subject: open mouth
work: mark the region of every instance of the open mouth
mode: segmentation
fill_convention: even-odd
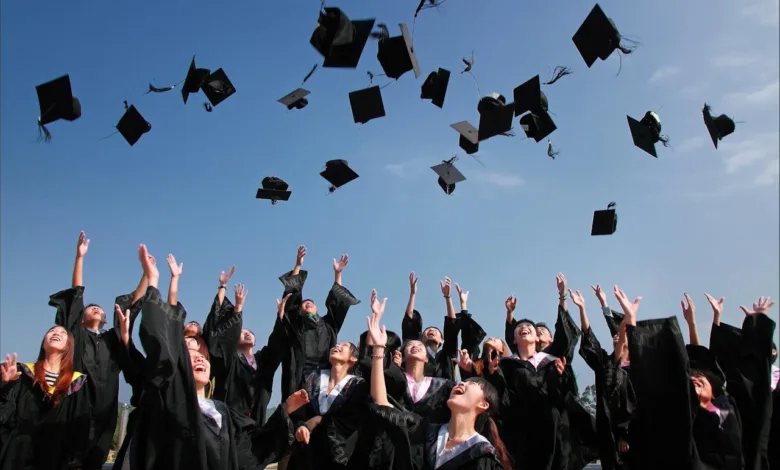
[[[62,340],[60,336],[56,335],[52,335],[51,339],[50,337],[51,342],[60,342]]]
[[[460,384],[454,388],[453,389],[451,394],[452,396],[463,395],[465,392],[465,385]]]
[[[526,336],[530,334],[531,333],[531,329],[528,327],[521,327],[519,331],[520,335],[522,336]]]
[[[205,365],[201,364],[197,364],[193,369],[194,372],[206,372],[206,368]]]
[[[334,347],[333,347],[330,352],[332,354],[337,354],[341,352],[341,348],[338,346]]]

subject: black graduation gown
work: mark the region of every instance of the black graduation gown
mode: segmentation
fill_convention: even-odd
[[[185,312],[179,303],[175,308],[164,302],[156,288],[149,287],[143,299],[141,322],[139,334],[146,356],[143,367],[143,391],[136,411],[138,415],[131,435],[127,436],[127,452],[115,461],[114,468],[120,470],[128,458],[130,470],[238,470],[246,468],[262,468],[287,449],[294,438],[292,424],[282,405],[263,428],[257,428],[252,420],[227,408],[228,412],[222,414],[226,424],[217,439],[210,435],[198,402],[188,349],[185,344],[183,334]],[[217,404],[218,409],[226,410],[226,406]]]
[[[267,345],[253,354],[258,369],[253,368],[247,359],[238,350],[241,331],[243,327],[243,319],[242,312],[236,312],[232,303],[226,297],[220,307],[216,296],[204,326],[204,335],[208,340],[208,346],[211,359],[212,373],[215,383],[213,398],[222,401],[239,413],[251,417],[259,426],[264,423],[272,392],[274,375],[280,362],[278,354],[284,334],[278,321],[270,336]]]
[[[477,443],[439,467],[435,467],[437,457],[436,448],[438,433],[443,424],[434,424],[428,419],[412,413],[390,407],[380,406],[373,403],[369,407],[370,411],[381,418],[396,450],[396,463],[395,470],[503,470],[503,466],[500,461],[493,446],[484,442]],[[415,447],[423,448],[421,453],[415,452]]]
[[[699,407],[691,379],[688,358],[676,317],[639,321],[636,326],[627,326],[627,333],[631,363],[629,372],[637,402],[637,410],[631,423],[631,442],[630,469],[637,470],[673,469],[677,470],[700,469],[701,465],[693,435],[693,419]]]
[[[323,414],[319,405],[320,383],[320,372],[308,375],[304,388],[309,395],[310,403],[292,414],[296,430],[312,417],[321,416],[321,422],[311,434],[309,444],[295,442],[288,468],[298,470],[343,469],[347,468],[355,450],[355,445],[359,437],[359,432],[364,423],[366,406],[369,390],[367,382],[360,377],[354,376],[342,388],[327,411]]]
[[[629,427],[631,418],[636,406],[633,389],[626,370],[616,363],[612,354],[608,354],[600,345],[591,328],[583,332],[579,353],[586,363],[594,371],[596,392],[596,425],[599,454],[602,470],[609,470],[626,468],[617,447],[617,440],[622,439],[630,444]]]
[[[283,320],[276,319],[285,333],[285,342],[278,353],[281,357],[282,369],[281,392],[283,401],[302,386],[310,373],[323,369],[329,369],[329,351],[336,344],[338,335],[350,307],[360,303],[349,290],[342,286],[334,283],[325,302],[326,315],[314,319],[300,311],[303,299],[302,290],[308,274],[307,270],[301,270],[299,274],[294,276],[290,270],[279,278],[285,288],[283,295],[292,294],[287,301]]]
[[[116,426],[119,388],[119,377],[122,367],[126,366],[129,360],[127,349],[121,340],[119,324],[113,309],[109,309],[115,319],[113,328],[101,333],[95,333],[86,329],[81,323],[84,309],[84,286],[78,286],[58,292],[50,296],[49,304],[57,309],[55,316],[55,324],[63,327],[73,334],[74,340],[74,368],[85,372],[89,377],[85,390],[89,398],[92,411],[91,423],[88,432],[89,448],[83,458],[82,467],[86,470],[96,470],[102,468],[108,456]]]
[[[385,377],[388,399],[394,407],[407,411],[436,422],[449,422],[450,412],[447,403],[455,383],[451,380],[435,377],[431,377],[431,384],[421,399],[415,402],[409,392],[405,371],[398,368],[386,370]]]
[[[745,316],[741,330],[724,323],[712,326],[710,341],[710,347],[726,375],[728,392],[736,402],[742,422],[742,441],[745,470],[769,470],[769,442],[773,411],[773,393],[771,389],[771,347],[775,324],[768,316],[761,314]]]
[[[454,380],[454,366],[452,359],[457,358],[458,344],[458,335],[460,327],[458,318],[451,318],[445,315],[442,335],[444,342],[433,358],[428,351],[429,359],[424,368],[424,375],[431,377],[438,377],[450,380]],[[412,319],[404,313],[402,323],[402,339],[403,343],[412,340],[421,340],[424,329],[422,317],[418,311],[414,310]]]
[[[456,315],[459,323],[461,335],[461,349],[466,349],[473,360],[480,356],[480,346],[482,342],[487,335],[483,328],[473,318],[472,314],[467,310],[463,310]]]
[[[771,423],[769,443],[769,460],[771,469],[775,469],[780,468],[780,385],[773,390],[772,394],[773,412],[771,418]]]
[[[738,409],[732,398],[725,395],[714,398],[713,403],[720,411],[722,418],[717,414],[694,404],[693,436],[701,463],[701,468],[705,470],[741,470],[745,467],[742,455],[742,428]],[[693,398],[696,399],[694,390]]]
[[[75,371],[67,394],[61,400],[58,406],[54,407],[48,395],[34,381],[34,364],[17,363],[17,368],[22,374],[18,380],[10,383],[0,383],[0,470],[60,470],[79,466],[92,443],[88,438],[90,422],[90,406],[85,385],[87,376]]]

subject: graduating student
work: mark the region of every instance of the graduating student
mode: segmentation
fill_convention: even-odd
[[[601,346],[592,329],[586,312],[584,300],[578,291],[571,294],[572,301],[579,307],[582,336],[579,353],[586,363],[594,372],[596,392],[596,424],[598,453],[603,470],[618,470],[631,468],[628,462],[630,447],[629,427],[636,404],[636,400],[626,366],[628,347],[624,324],[623,328],[617,327],[618,332],[613,340],[614,348],[613,353],[607,353]],[[606,297],[599,285],[592,287],[603,308],[609,309],[606,304]]]
[[[90,448],[85,452],[81,466],[84,470],[97,470],[102,469],[111,446],[117,420],[119,378],[122,368],[128,367],[129,358],[126,340],[121,339],[119,325],[115,322],[113,327],[106,331],[102,329],[106,323],[106,314],[98,304],[84,305],[83,263],[91,240],[86,239],[85,233],[81,232],[78,239],[76,257],[72,278],[72,287],[54,294],[49,298],[49,305],[56,307],[55,324],[62,326],[72,334],[74,342],[74,364],[77,370],[82,370],[90,377],[85,385],[91,406],[91,421],[88,433]],[[131,302],[139,300],[146,288],[145,278],[142,276]]]
[[[265,426],[259,429],[251,419],[236,412],[223,403],[206,397],[206,387],[210,381],[210,367],[207,347],[201,337],[184,337],[184,316],[181,308],[172,306],[162,300],[157,287],[159,276],[156,266],[147,259],[145,246],[141,245],[139,249],[144,270],[149,286],[143,299],[141,322],[139,335],[146,355],[144,367],[144,391],[138,409],[140,415],[132,434],[128,436],[129,444],[123,459],[115,462],[114,469],[194,469],[207,470],[224,469],[263,468],[287,448],[293,439],[293,429],[288,413],[293,412],[309,400],[304,390],[293,394],[276,411]]]
[[[92,449],[93,442],[88,435],[90,424],[90,404],[84,385],[88,377],[74,368],[74,351],[76,342],[73,335],[61,326],[53,326],[44,336],[36,363],[17,363],[17,354],[6,355],[6,361],[0,364],[0,470],[64,470],[82,462],[84,454]]]
[[[334,281],[325,303],[326,314],[320,317],[318,307],[312,300],[303,298],[302,293],[308,272],[301,269],[307,249],[301,245],[298,249],[295,268],[279,278],[285,288],[283,298],[287,298],[282,318],[278,319],[285,334],[284,350],[280,351],[282,367],[282,398],[286,398],[293,391],[301,388],[307,377],[322,370],[330,368],[329,358],[331,349],[336,345],[338,334],[342,326],[350,307],[360,302],[342,284],[342,273],[348,262],[348,257],[344,254],[338,261],[333,259]]]
[[[354,452],[359,430],[363,424],[366,408],[366,400],[369,394],[368,384],[364,379],[353,374],[357,366],[358,348],[350,342],[342,342],[331,348],[329,358],[331,367],[311,374],[307,377],[304,388],[311,398],[310,403],[292,416],[296,424],[296,439],[299,444],[294,447],[287,468],[298,470],[315,469],[335,470],[347,468]]]
[[[436,422],[413,413],[395,409],[388,399],[383,370],[382,354],[375,354],[372,371],[371,394],[376,404],[370,406],[371,411],[381,417],[395,447],[396,469],[447,470],[483,470],[512,469],[512,465],[491,416],[498,412],[499,401],[498,392],[484,379],[472,378],[458,384],[452,391],[447,403],[452,415],[448,421]],[[368,319],[369,331],[375,349],[378,353],[386,340],[386,329],[380,325],[386,302],[385,298],[381,303],[373,296],[372,317]]]
[[[451,360],[456,358],[458,349],[458,325],[454,307],[451,298],[451,279],[447,276],[444,281],[440,281],[440,289],[445,300],[447,314],[444,320],[444,333],[432,325],[423,330],[423,321],[419,312],[414,309],[414,305],[417,291],[417,278],[413,272],[409,275],[410,289],[410,294],[401,328],[402,332],[402,340],[404,344],[412,340],[420,341],[425,345],[425,349],[428,359],[424,367],[424,376],[431,377],[438,377],[453,380],[455,371]],[[461,292],[459,286],[457,291]]]
[[[279,323],[269,338],[269,344],[257,352],[253,351],[256,341],[254,333],[243,327],[243,307],[248,290],[240,283],[234,288],[235,305],[223,296],[214,300],[220,304],[213,307],[207,318],[204,328],[212,365],[212,376],[215,382],[214,398],[223,401],[240,413],[250,417],[260,426],[265,422],[266,411],[272,394],[273,378],[280,361],[277,353],[280,349],[279,341],[284,339]],[[283,312],[283,305],[279,304],[279,312]],[[219,292],[225,292],[221,286]]]
[[[723,303],[722,297],[719,301],[707,295],[714,312],[713,323],[710,338],[710,348],[725,373],[727,393],[734,398],[742,421],[742,450],[746,470],[759,470],[769,468],[769,442],[771,438],[773,395],[771,381],[772,339],[774,335],[775,323],[766,314],[774,303],[762,297],[754,304],[752,310],[740,305],[745,315],[741,330],[720,321]]]

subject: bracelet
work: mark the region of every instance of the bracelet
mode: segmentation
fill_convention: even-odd
[[[446,295],[444,296],[443,297],[448,299],[452,297],[448,295]]]
[[[218,290],[222,289],[226,289],[226,286],[219,286]]]
[[[375,359],[382,359],[386,356],[383,354],[376,354],[372,356]]]
[[[568,295],[569,294],[565,293],[561,295],[559,295],[559,300],[566,300]]]

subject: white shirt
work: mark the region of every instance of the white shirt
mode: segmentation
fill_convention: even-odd
[[[478,443],[483,442],[490,443],[484,436],[476,432],[466,440],[452,448],[448,449],[446,447],[449,437],[448,425],[446,424],[441,426],[438,435],[436,448],[437,456],[435,468],[438,468]]]
[[[330,370],[322,370],[320,376],[320,386],[318,398],[320,413],[322,415],[326,414],[337,396],[339,395],[341,391],[352,378],[354,378],[354,375],[347,374],[343,379],[334,386],[330,393],[328,393],[328,387],[330,379]]]

